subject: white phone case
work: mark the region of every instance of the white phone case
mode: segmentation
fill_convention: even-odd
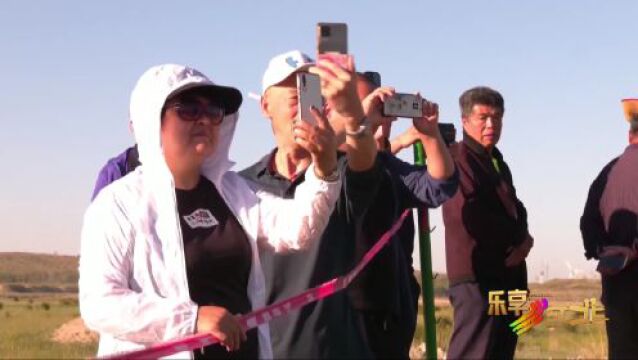
[[[323,108],[323,99],[321,95],[320,79],[318,75],[306,73],[297,73],[297,80],[298,108],[298,112],[297,119],[315,125],[316,123],[315,119],[310,110],[310,107],[313,106],[322,112]]]

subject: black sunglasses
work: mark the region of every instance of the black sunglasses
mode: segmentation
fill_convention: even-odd
[[[193,101],[179,101],[166,105],[163,111],[169,108],[174,108],[177,114],[182,120],[192,122],[200,120],[205,115],[209,118],[212,124],[219,125],[222,121],[225,114],[224,109],[217,104],[213,103],[205,104],[195,100]]]

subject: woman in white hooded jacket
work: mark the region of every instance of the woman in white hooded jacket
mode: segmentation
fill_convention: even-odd
[[[131,95],[130,113],[142,165],[133,172],[103,189],[86,211],[82,232],[79,290],[80,312],[87,326],[100,334],[98,356],[137,350],[156,343],[201,332],[212,332],[228,350],[242,349],[243,344],[252,344],[254,353],[243,353],[244,356],[272,357],[268,327],[264,325],[248,336],[240,329],[232,308],[245,312],[265,306],[264,280],[259,261],[257,243],[268,244],[278,251],[296,250],[319,238],[332,211],[341,186],[336,164],[336,139],[325,118],[314,112],[318,125],[294,124],[299,144],[312,154],[313,166],[306,173],[306,180],[297,190],[294,199],[286,200],[250,188],[240,176],[230,170],[233,164],[227,157],[238,117],[236,112],[241,102],[241,95],[237,89],[215,85],[204,75],[196,70],[180,65],[167,64],[151,68],[142,75]],[[192,352],[177,353],[178,358],[192,357]],[[192,297],[206,298],[200,305]],[[238,288],[245,285],[245,293]]]

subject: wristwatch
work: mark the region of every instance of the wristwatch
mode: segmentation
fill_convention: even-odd
[[[325,176],[318,176],[315,170],[315,176],[320,180],[327,182],[336,182],[340,177],[340,173],[338,167],[335,167],[335,168],[332,173],[329,174]]]
[[[366,131],[370,128],[370,123],[367,117],[365,117],[361,120],[359,128],[355,131],[351,131],[345,130],[345,134],[348,136],[352,136],[353,137],[358,138],[364,135]]]

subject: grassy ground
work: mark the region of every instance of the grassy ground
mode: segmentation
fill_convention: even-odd
[[[52,341],[51,336],[58,327],[78,316],[77,301],[74,294],[50,294],[42,295],[28,293],[0,296],[0,358],[86,358],[96,355],[96,343],[84,344],[80,343],[62,344]],[[568,321],[578,315],[573,314],[565,318],[547,317],[543,322],[519,338],[516,357],[521,359],[554,358],[593,358],[597,359],[606,357],[606,336],[603,322],[573,326]],[[547,297],[550,301],[550,305],[580,305],[585,298],[600,298],[600,283],[596,281],[578,280],[555,280],[541,285],[532,284],[532,295]],[[444,301],[437,301],[436,311],[437,325],[437,346],[446,354],[453,323],[452,308]],[[447,279],[442,277],[435,280],[435,292],[440,299],[444,297]],[[420,313],[414,345],[418,347],[423,341],[423,321]]]
[[[0,358],[87,358],[96,354],[96,344],[60,344],[51,340],[52,333],[61,325],[78,316],[77,301],[62,297],[0,297],[1,307],[0,312]]]
[[[597,323],[577,325],[571,325],[567,319],[546,318],[543,322],[519,337],[516,355],[516,359],[537,359],[542,358],[567,359],[601,359],[607,357],[606,338],[604,323]],[[453,325],[452,308],[448,306],[436,306],[437,328],[437,346],[446,353]],[[423,342],[423,317],[420,313],[413,347]]]
[[[601,359],[607,357],[607,341],[604,321],[575,325],[571,325],[569,321],[583,316],[573,312],[566,312],[565,317],[560,319],[557,315],[546,316],[543,322],[519,337],[515,359],[537,359],[541,358],[566,359]],[[530,284],[532,295],[545,297],[549,298],[550,306],[582,305],[585,298],[600,298],[600,282],[593,280],[553,280],[544,284]],[[435,308],[437,323],[437,346],[446,354],[453,325],[453,314],[451,305],[439,302]],[[424,342],[422,309],[421,307],[413,347]]]

